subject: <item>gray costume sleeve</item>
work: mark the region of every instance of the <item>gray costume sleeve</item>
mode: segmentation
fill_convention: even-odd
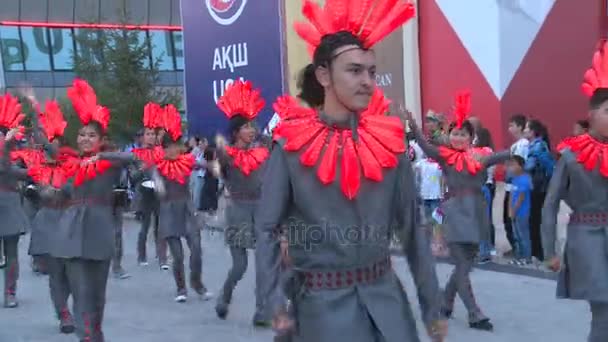
[[[487,168],[497,164],[502,163],[508,160],[511,156],[511,154],[509,150],[505,150],[507,151],[497,152],[499,153],[494,153],[486,157],[482,160],[483,165]]]
[[[438,161],[442,161],[442,158],[440,156],[439,151],[437,147],[427,142],[424,136],[421,131],[417,128],[414,131],[415,139],[418,145],[425,155],[430,158]]]
[[[288,207],[291,195],[291,189],[288,168],[283,149],[276,145],[267,163],[267,168],[264,175],[261,198],[255,216],[256,256],[256,272],[263,272],[261,277],[264,281],[262,293],[270,305],[271,314],[274,314],[284,306],[286,299],[280,279],[281,256],[278,230]]]
[[[116,166],[121,166],[134,165],[138,166],[142,162],[131,152],[102,152],[98,154],[99,159],[107,160],[120,165]]]
[[[423,227],[418,224],[416,217],[417,205],[413,171],[408,158],[400,158],[398,185],[395,190],[396,199],[395,204],[397,229],[404,252],[407,258],[414,281],[416,285],[418,297],[424,323],[429,326],[440,318],[440,301],[441,295],[435,268],[435,263],[431,251],[430,242]]]
[[[569,177],[566,165],[567,165],[567,156],[563,154],[557,163],[552,177],[549,184],[542,212],[541,230],[543,246],[546,261],[556,255],[556,243],[557,219],[560,206],[560,202],[564,197],[567,190]]]

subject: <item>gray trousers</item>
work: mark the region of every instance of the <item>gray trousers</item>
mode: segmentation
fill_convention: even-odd
[[[590,305],[592,316],[591,326],[591,330],[589,335],[588,342],[603,342],[608,341],[608,303],[604,302],[595,302],[591,301]]]
[[[186,241],[190,251],[190,287],[200,294],[206,290],[202,281],[202,258],[201,233],[199,229],[193,229],[186,237]],[[187,294],[186,286],[184,264],[184,253],[181,238],[177,237],[169,237],[167,241],[171,254],[173,257],[173,272],[177,288],[178,294]]]
[[[114,256],[112,260],[112,268],[113,272],[118,272],[122,270],[123,246],[123,211],[124,211],[122,207],[115,207],[113,210],[113,216],[115,232],[115,247]]]
[[[96,342],[104,342],[104,337],[102,327],[106,298],[106,289],[110,265],[110,260],[93,260],[77,258],[71,259],[63,259],[67,275],[69,288],[71,289],[73,297],[73,309],[76,326],[76,334],[81,341]]]
[[[18,246],[20,235],[3,236],[0,239],[3,245],[3,252],[6,259],[6,263],[4,271],[4,294],[5,298],[10,295],[14,296],[16,295],[17,283],[19,276]]]
[[[460,297],[468,312],[469,318],[469,322],[478,322],[487,318],[482,312],[476,302],[469,275],[475,262],[474,260],[479,248],[477,244],[450,243],[448,247],[455,263],[455,267],[445,288],[444,297],[444,305],[446,310],[452,311],[454,306],[456,295]]]
[[[232,259],[232,264],[222,289],[222,300],[227,304],[231,302],[233,290],[237,286],[238,282],[242,279],[248,267],[248,259],[247,248],[230,247],[230,251]],[[255,294],[256,300],[256,313],[262,313],[263,305],[263,297],[260,292],[261,288],[258,284],[256,284]],[[256,283],[260,283],[258,279],[256,273]]]
[[[142,194],[142,200],[150,203],[142,203],[141,208],[142,215],[140,231],[139,231],[137,244],[138,262],[143,262],[147,260],[146,246],[149,229],[152,223],[154,225],[153,230],[156,247],[156,255],[160,263],[162,264],[166,263],[167,257],[167,245],[165,240],[158,238],[159,218],[159,209],[157,200],[153,197],[150,199]]]
[[[47,259],[49,278],[49,286],[51,299],[58,319],[63,319],[70,315],[67,303],[69,297],[71,293],[67,270],[67,259],[56,258],[49,256]]]

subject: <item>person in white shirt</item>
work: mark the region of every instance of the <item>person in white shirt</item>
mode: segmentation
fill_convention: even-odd
[[[432,232],[432,250],[435,256],[446,256],[447,252],[440,225],[434,218],[434,213],[440,206],[444,191],[445,190],[442,171],[440,165],[435,161],[424,156],[421,150],[420,157],[414,165],[418,188],[418,192],[423,205],[424,219],[425,224],[430,237]]]
[[[518,114],[511,117],[508,129],[515,141],[510,147],[511,155],[519,155],[526,160],[528,156],[528,152],[529,140],[525,138],[523,132],[526,126],[527,119],[523,114]],[[503,222],[507,238],[513,250],[515,245],[515,241],[511,221],[508,214],[508,210],[510,203],[510,190],[511,192],[510,176],[506,173],[505,182],[505,196],[503,206]]]

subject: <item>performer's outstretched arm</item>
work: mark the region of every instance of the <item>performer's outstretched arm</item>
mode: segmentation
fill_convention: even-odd
[[[416,212],[417,211],[416,194],[413,171],[408,158],[402,155],[398,171],[398,185],[395,190],[396,202],[394,206],[396,213],[397,233],[400,238],[404,252],[407,257],[412,275],[417,288],[418,297],[424,323],[429,328],[440,319],[441,295],[435,268],[435,263],[431,251],[430,242],[423,227],[418,224]]]
[[[508,150],[500,152],[494,153],[486,157],[482,160],[484,167],[488,168],[494,165],[505,162],[506,161],[511,157],[511,154],[509,150]]]
[[[266,171],[263,179],[262,192],[255,218],[256,252],[256,271],[261,272],[265,281],[262,291],[274,315],[284,308],[286,300],[283,288],[280,281],[281,253],[278,229],[288,207],[291,195],[291,189],[288,168],[283,149],[277,145],[273,150],[266,166]]]
[[[557,163],[552,177],[549,184],[542,212],[541,230],[542,236],[543,248],[546,260],[549,260],[557,255],[556,246],[557,218],[560,206],[560,201],[565,197],[569,182],[569,177],[567,169],[567,155],[563,155]]]

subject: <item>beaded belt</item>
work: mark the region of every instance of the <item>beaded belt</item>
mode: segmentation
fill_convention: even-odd
[[[444,201],[459,196],[480,195],[482,195],[482,191],[481,186],[479,189],[465,188],[464,189],[450,190],[444,194]]]
[[[261,197],[261,192],[257,191],[259,192],[230,192],[228,197],[234,200],[242,200],[246,201],[257,200]]]
[[[8,186],[4,185],[0,185],[0,192],[18,192],[17,188],[15,187]]]
[[[604,212],[602,213],[572,213],[570,216],[570,223],[578,224],[599,225],[599,226],[608,225],[608,212]]]
[[[367,266],[352,269],[329,271],[301,271],[305,278],[304,283],[307,288],[313,290],[336,289],[347,288],[353,286],[373,283],[374,282],[390,272],[392,269],[390,255],[379,261]]]
[[[76,206],[80,205],[91,206],[108,206],[112,205],[112,200],[108,198],[96,197],[86,197],[88,198],[83,198],[71,199],[66,201],[66,206]]]

